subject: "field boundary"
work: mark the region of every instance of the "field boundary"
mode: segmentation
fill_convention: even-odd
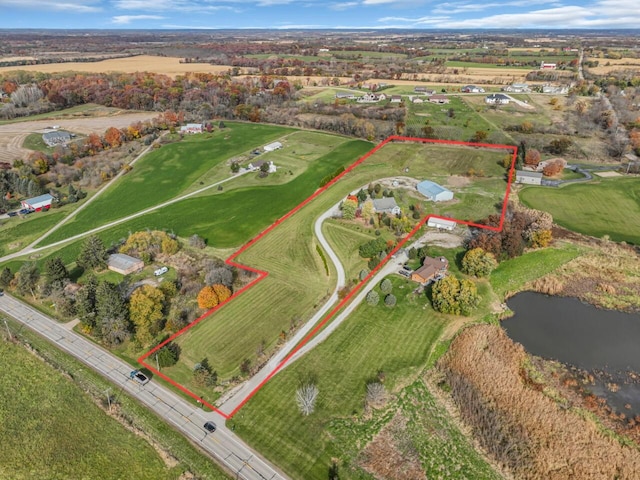
[[[430,218],[434,218],[454,221],[459,224],[495,231],[502,231],[515,165],[517,146],[494,144],[407,137],[394,135],[387,138],[353,163],[329,182],[247,242],[224,262],[229,265],[257,275],[252,281],[236,292],[226,301],[209,310],[189,324],[146,353],[136,360],[147,369],[165,380],[198,402],[216,412],[226,419],[231,419],[278,371],[282,369],[301,348],[322,329],[325,324],[352,299],[355,294],[374,276],[409,239],[413,237]],[[311,332],[306,335],[268,375],[238,405],[233,411],[226,413],[203,399],[185,387],[151,366],[145,360],[167,344],[174,340],[268,276],[268,272],[235,262],[237,257],[261,240],[265,236],[312,201],[386,145],[392,142],[428,143],[507,150],[512,153],[511,164],[507,174],[507,184],[502,206],[499,225],[494,227],[457,219],[430,214],[425,216],[368,275],[353,288],[321,321]]]

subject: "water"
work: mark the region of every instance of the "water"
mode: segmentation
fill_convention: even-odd
[[[573,298],[549,296],[533,292],[523,292],[509,299],[507,305],[516,314],[501,324],[511,339],[523,345],[528,352],[534,355],[558,361],[593,373],[602,372],[606,375],[597,375],[596,384],[590,389],[597,395],[604,396],[611,407],[628,415],[640,415],[640,385],[630,381],[629,372],[640,372],[640,315],[599,309]],[[611,392],[605,386],[606,381],[616,383],[621,388],[616,392]],[[623,407],[631,404],[631,409]]]

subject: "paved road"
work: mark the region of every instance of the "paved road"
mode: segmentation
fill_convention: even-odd
[[[277,366],[325,315],[338,300],[338,292],[345,284],[345,271],[339,259],[327,241],[322,231],[322,225],[325,220],[333,216],[339,209],[339,201],[319,217],[314,224],[314,232],[319,242],[335,266],[337,273],[337,279],[336,286],[332,294],[322,307],[280,349],[254,376],[222,397],[217,403],[219,409],[225,413],[230,414],[247,399],[256,388],[267,379]]]
[[[133,368],[120,359],[50,318],[6,294],[0,297],[0,310],[41,335],[63,350],[80,360],[152,410],[233,473],[235,478],[250,480],[283,479],[288,478],[267,462],[242,442],[229,430],[225,427],[223,418],[214,413],[207,413],[189,404],[176,394],[153,381],[142,387],[128,377]],[[206,420],[214,420],[218,426],[216,433],[208,434],[202,427]]]

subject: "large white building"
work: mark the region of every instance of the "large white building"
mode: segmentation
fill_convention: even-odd
[[[428,227],[441,229],[451,231],[456,227],[456,221],[432,217],[428,219],[427,224]]]
[[[428,199],[435,202],[453,200],[453,192],[435,183],[428,180],[424,180],[417,185],[417,190]]]
[[[281,142],[274,142],[264,146],[263,148],[265,152],[269,152],[277,150],[283,148],[283,146]]]

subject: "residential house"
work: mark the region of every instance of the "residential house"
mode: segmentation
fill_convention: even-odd
[[[546,63],[543,61],[542,61],[540,66],[540,70],[554,70],[557,68],[557,64],[555,63]]]
[[[485,92],[484,88],[473,85],[468,85],[461,88],[461,92],[464,93],[483,93]]]
[[[531,92],[531,91],[530,87],[526,84],[522,83],[514,83],[510,85],[504,87],[500,90],[507,92],[518,93],[526,93]]]
[[[415,97],[411,97],[411,102],[417,104],[424,103],[424,99],[423,98],[418,96],[413,96]]]
[[[430,103],[441,104],[448,104],[451,100],[445,95],[440,94],[436,94],[429,97],[428,99]]]
[[[260,169],[261,169],[262,165],[265,164],[265,160],[258,160],[252,162],[248,164],[247,169],[250,171],[256,171]],[[277,170],[277,168],[273,161],[269,161],[268,164],[269,166],[267,172],[270,173],[275,173]]]
[[[428,219],[427,226],[432,228],[436,228],[440,230],[446,230],[451,231],[455,229],[456,221],[432,217]]]
[[[67,132],[63,131],[51,131],[43,134],[42,138],[46,145],[50,147],[53,147],[57,145],[66,145],[71,139],[71,134]]]
[[[144,262],[140,259],[124,254],[117,253],[119,254],[111,254],[108,259],[107,262],[108,269],[123,275],[128,275],[139,271],[144,268]]]
[[[335,96],[336,99],[354,99],[356,98],[354,94],[353,93],[343,92],[337,92]]]
[[[543,174],[542,172],[537,172],[520,170],[516,170],[516,183],[522,184],[541,185]]]
[[[421,86],[417,86],[414,88],[414,92],[416,93],[420,93],[428,96],[433,95],[436,93],[435,90],[430,89],[426,87]]]
[[[401,210],[396,201],[394,197],[386,197],[382,198],[373,200],[373,204],[375,212],[380,213],[385,213],[395,215],[401,214]]]
[[[435,183],[428,180],[425,180],[417,184],[417,190],[428,199],[435,202],[444,201],[448,201],[453,199],[453,192]]]
[[[265,152],[269,152],[277,150],[283,148],[283,144],[280,142],[274,142],[264,146],[263,148]]]
[[[39,196],[27,199],[21,201],[21,205],[23,209],[27,209],[31,211],[40,211],[49,209],[53,201],[54,197],[49,194],[44,194]]]
[[[402,98],[401,95],[392,95],[390,101],[392,103],[400,103],[402,102]]]
[[[485,103],[494,105],[501,104],[507,104],[510,102],[510,98],[506,95],[499,93],[494,93],[496,94],[491,94],[485,97]]]
[[[423,285],[442,277],[445,275],[448,268],[448,261],[444,256],[433,258],[428,256],[424,258],[422,266],[411,274],[411,280],[419,283]]]
[[[384,100],[388,97],[383,93],[379,94],[369,92],[364,95],[357,98],[357,101],[361,103],[376,103],[380,101]]]
[[[197,123],[188,123],[187,125],[181,126],[180,131],[181,134],[198,134],[203,133],[203,124]]]

